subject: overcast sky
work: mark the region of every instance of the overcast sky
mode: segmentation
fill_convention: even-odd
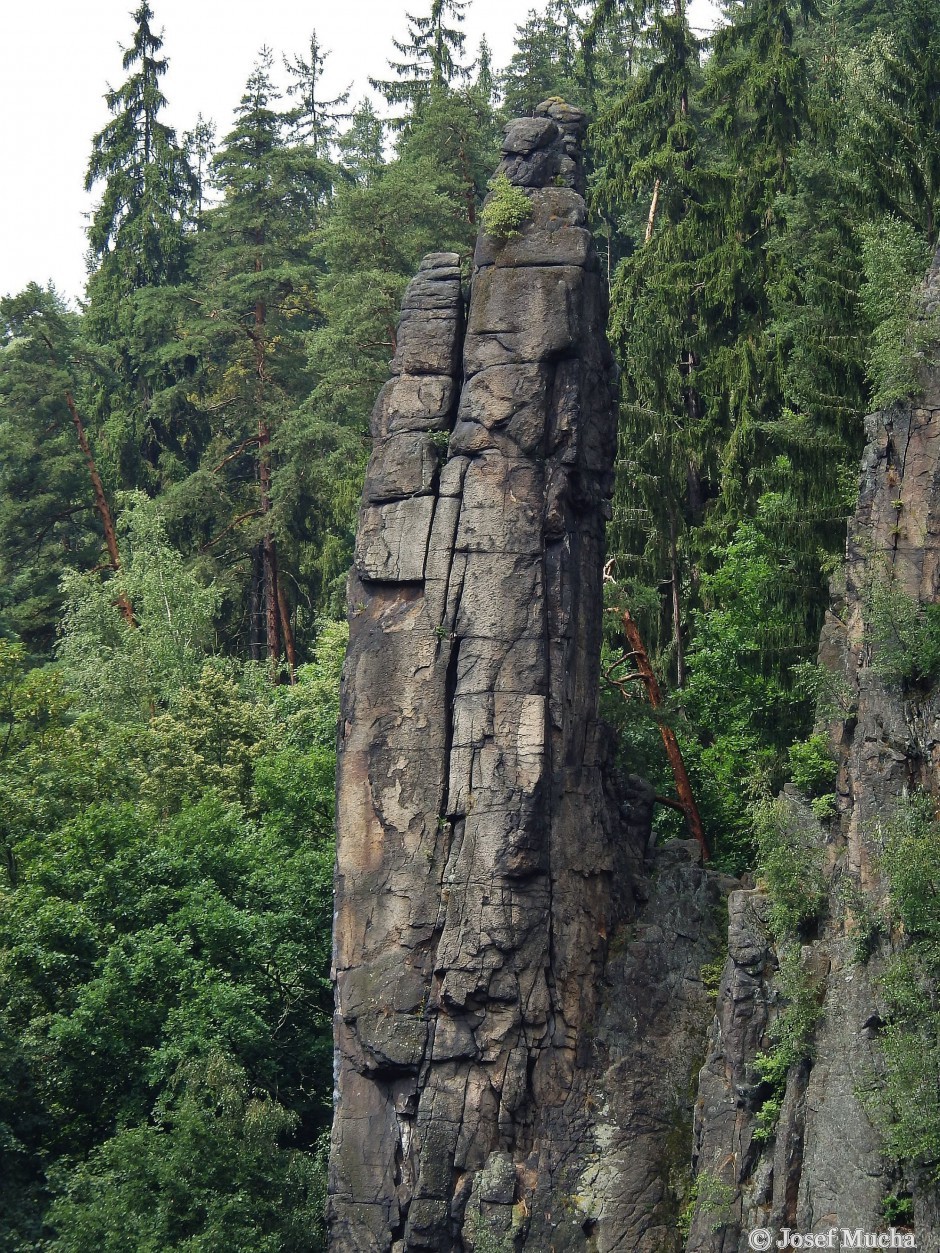
[[[133,0],[0,0],[0,170],[4,174],[0,207],[0,293],[19,291],[28,281],[53,282],[65,296],[78,297],[84,285],[85,216],[91,200],[81,191],[92,137],[109,118],[103,98],[107,85],[119,85],[123,78],[119,45],[131,42]],[[355,100],[368,91],[367,77],[383,75],[394,38],[406,34],[405,10],[422,13],[429,7],[425,0],[164,0],[151,0],[157,28],[163,27],[170,65],[162,84],[169,103],[167,118],[180,132],[192,126],[199,112],[216,121],[220,135],[226,132],[259,48],[266,43],[278,54],[305,52],[314,27],[324,47],[332,50],[324,86],[332,95],[353,81]],[[465,24],[468,49],[475,49],[485,32],[499,68],[511,57],[515,28],[541,0],[473,0]],[[710,0],[691,0],[692,21],[702,28],[716,21]]]

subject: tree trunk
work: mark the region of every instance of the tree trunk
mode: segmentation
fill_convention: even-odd
[[[678,539],[675,512],[670,508],[669,520],[670,524],[670,556],[673,635],[676,657],[677,688],[682,689],[685,684],[686,673],[682,630],[680,566],[678,551]]]
[[[677,738],[673,729],[660,722],[660,732],[675,779],[678,795],[690,832],[702,849],[703,859],[708,860],[709,851],[701,820]],[[646,687],[651,706],[656,709],[662,706],[662,694],[645,649],[638,627],[627,610],[619,610],[626,638]]]
[[[264,566],[263,545],[259,542],[254,548],[252,555],[252,573],[249,630],[249,655],[252,661],[261,661],[264,655],[263,624],[264,613],[263,606]]]
[[[289,678],[292,685],[296,680],[295,675],[297,662],[295,641],[290,619],[289,606],[284,588],[283,580],[278,578],[277,589],[280,624],[283,641],[289,669]]]
[[[101,519],[111,566],[115,574],[120,568],[120,559],[114,523],[97,467],[83,424],[72,394],[70,390],[65,391],[65,400],[75,427],[80,448],[85,458],[92,484],[96,509]],[[127,597],[122,594],[118,597],[116,603],[129,626],[136,626],[133,609]]]
[[[659,202],[661,186],[661,179],[657,178],[655,181],[653,193],[645,236],[645,243],[649,244],[653,235]]]
[[[272,678],[276,678],[280,656],[280,641],[278,595],[277,561],[274,537],[271,532],[266,532],[263,539],[263,545],[265,576],[265,613],[267,652]]]
[[[264,329],[266,318],[266,306],[264,300],[256,300],[254,310],[254,331],[252,336],[257,383],[260,510],[264,518],[271,511],[271,430],[264,415],[265,352]],[[278,597],[277,558],[273,533],[266,524],[262,539],[264,578],[266,645],[272,681],[276,680],[281,648]],[[260,272],[264,266],[260,255],[255,257],[255,271]],[[257,244],[263,244],[263,239],[259,237]]]
[[[276,673],[280,655],[280,643],[276,548],[273,533],[266,527],[262,540],[264,594],[265,598],[266,649],[273,677]],[[262,516],[269,515],[271,507],[270,427],[260,416],[258,426],[260,502]]]

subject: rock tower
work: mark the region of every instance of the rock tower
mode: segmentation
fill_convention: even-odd
[[[349,590],[351,637],[344,679],[340,736],[335,941],[337,1102],[331,1161],[331,1248],[337,1252],[588,1247],[607,1203],[615,1207],[625,1188],[616,1169],[604,1180],[581,1178],[598,1154],[589,1088],[596,1075],[609,940],[635,909],[652,797],[638,780],[618,792],[605,768],[609,743],[597,717],[604,543],[617,439],[611,356],[605,336],[606,291],[586,224],[580,152],[584,115],[554,100],[507,128],[500,171],[529,198],[531,213],[517,238],[480,237],[467,308],[455,254],[428,255],[404,297],[397,351],[372,417],[374,451],[368,468]],[[680,849],[682,873],[704,877]]]

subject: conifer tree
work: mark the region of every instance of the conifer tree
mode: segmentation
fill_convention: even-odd
[[[347,177],[360,184],[368,183],[378,176],[385,164],[384,152],[385,124],[368,97],[363,97],[351,115],[349,127],[340,136],[337,143],[342,168]]]
[[[427,169],[436,169],[436,187],[461,203],[466,222],[466,247],[472,246],[478,210],[486,194],[488,182],[499,155],[496,119],[489,87],[485,80],[459,89],[435,88],[402,137],[398,147],[400,159],[407,164],[413,162]]]
[[[466,81],[471,70],[461,62],[466,37],[460,29],[469,0],[432,0],[430,12],[424,16],[406,14],[410,29],[404,41],[392,41],[404,60],[389,60],[388,65],[395,75],[393,79],[370,79],[372,86],[383,94],[391,105],[405,105],[411,113],[418,113],[434,91],[450,87],[455,81]],[[408,119],[399,119],[400,126]]]
[[[198,227],[201,220],[211,158],[215,150],[216,126],[213,120],[204,118],[199,112],[194,128],[184,133],[183,140],[186,153],[195,177],[197,190],[194,211],[194,223]]]
[[[223,557],[227,548],[243,554],[242,533],[254,547],[249,645],[263,648],[273,669],[277,667],[283,646],[291,669],[295,661],[294,637],[286,587],[279,575],[273,483],[276,433],[295,400],[307,390],[303,332],[312,324],[314,303],[309,239],[332,181],[332,168],[307,145],[289,144],[284,137],[288,118],[276,107],[278,98],[272,80],[273,56],[264,48],[236,112],[235,125],[214,157],[213,166],[222,201],[209,215],[199,241],[198,282],[201,317],[200,332],[211,346],[206,408],[220,415],[204,461],[225,504],[214,520],[220,525],[214,536],[205,536],[205,546]]]
[[[160,84],[169,63],[160,54],[164,39],[151,28],[154,14],[146,0],[131,14],[136,25],[131,44],[123,52],[122,67],[129,75],[121,87],[108,89],[105,98],[113,119],[94,137],[85,186],[87,192],[103,184],[101,198],[93,213],[88,235],[92,258],[123,294],[141,287],[180,279],[185,264],[184,231],[197,194],[197,185],[184,150],[177,143],[175,132],[160,117],[167,103]]]
[[[322,49],[315,29],[311,34],[309,46],[309,61],[297,54],[293,59],[284,58],[284,63],[291,80],[287,88],[287,94],[296,98],[295,108],[287,115],[292,136],[296,141],[308,144],[319,159],[329,159],[338,138],[340,124],[352,116],[347,109],[351,86],[331,99],[322,99],[322,82],[325,65],[330,53]]]
[[[33,647],[50,644],[61,599],[59,585],[64,572],[101,565],[116,573],[121,565],[114,519],[82,412],[82,393],[88,374],[80,338],[80,318],[67,309],[55,292],[30,284],[21,294],[0,301],[0,507],[0,629],[17,633]],[[123,604],[126,620],[134,622],[129,605]]]
[[[121,468],[122,487],[145,485],[150,492],[192,464],[194,416],[188,397],[196,388],[194,377],[199,365],[180,335],[178,304],[168,293],[186,278],[192,223],[200,208],[201,192],[187,155],[162,117],[166,102],[161,85],[168,63],[161,53],[164,39],[153,29],[153,11],[145,0],[131,14],[136,25],[132,41],[123,53],[124,83],[105,96],[113,118],[93,139],[85,189],[101,188],[101,197],[91,219],[88,237],[93,268],[88,283],[87,333],[108,360],[109,370],[99,375],[90,415]]]
[[[524,116],[532,113],[536,105],[550,96],[558,96],[572,103],[578,103],[581,92],[576,80],[576,44],[570,24],[558,19],[573,14],[559,14],[559,4],[550,4],[543,14],[530,9],[524,24],[516,27],[514,52],[502,76],[502,88],[506,112],[511,116]]]
[[[865,54],[854,64],[857,97],[851,139],[851,153],[863,173],[864,182],[877,211],[892,213],[907,221],[933,245],[940,234],[940,91],[940,13],[932,0],[898,0],[889,27],[873,39]]]
[[[700,44],[690,27],[681,1],[671,11],[654,8],[646,25],[646,63],[598,119],[596,200],[614,217],[626,206],[635,235],[634,249],[621,263],[614,282],[612,327],[625,363],[622,443],[625,471],[616,505],[615,544],[635,557],[634,569],[619,571],[669,589],[667,620],[677,683],[685,683],[685,586],[690,553],[684,532],[703,523],[704,481],[710,471],[707,426],[695,372],[708,348],[700,311],[697,265],[704,247],[702,210],[707,177],[700,168],[698,124],[690,101],[701,79],[699,61]],[[660,635],[660,623],[647,623],[645,631],[652,641]]]

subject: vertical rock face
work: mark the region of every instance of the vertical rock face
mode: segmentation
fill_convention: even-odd
[[[699,1207],[688,1250],[734,1250],[747,1248],[746,1231],[760,1226],[822,1232],[833,1226],[883,1231],[883,1199],[902,1182],[888,1163],[858,1095],[880,1068],[878,1036],[884,1010],[879,984],[889,947],[884,943],[868,962],[858,961],[847,894],[877,909],[887,891],[878,869],[878,826],[913,787],[937,794],[940,757],[940,693],[879,677],[868,606],[871,581],[888,580],[897,595],[926,605],[940,600],[940,371],[924,369],[922,395],[868,418],[858,508],[849,524],[846,573],[822,633],[819,661],[830,674],[840,710],[827,727],[838,766],[838,816],[826,824],[817,824],[795,795],[790,798],[795,820],[815,825],[815,840],[822,851],[831,893],[818,938],[803,945],[803,966],[817,987],[822,1011],[814,1042],[815,1060],[790,1072],[775,1137],[765,1146],[753,1137],[761,1089],[752,1063],[757,1052],[769,1047],[768,1027],[778,1009],[773,977],[777,959],[765,926],[767,902],[760,892],[738,892],[731,897],[730,954],[699,1092],[696,1150],[699,1169],[718,1177],[726,1187],[728,1204],[720,1222]],[[911,1177],[904,1184],[913,1187],[917,1248],[940,1249],[936,1189],[920,1190]],[[940,253],[925,288],[928,312],[940,303]]]
[[[344,678],[339,766],[335,940],[337,1101],[331,1160],[331,1247],[334,1251],[648,1247],[624,1242],[662,1221],[662,1144],[618,1128],[624,1109],[644,1110],[654,1130],[672,1086],[688,1077],[693,1051],[666,1065],[622,1102],[605,1093],[613,1068],[631,1072],[628,1046],[614,1039],[614,1020],[637,1037],[639,1018],[662,1025],[678,1005],[701,1017],[707,1005],[697,970],[707,956],[721,890],[681,847],[673,852],[655,894],[641,876],[652,795],[638,780],[618,791],[606,772],[607,739],[597,719],[605,519],[612,487],[616,432],[606,321],[606,294],[586,227],[579,160],[583,115],[557,101],[507,128],[501,171],[530,199],[532,214],[517,239],[478,242],[466,322],[456,255],[429,255],[405,295],[396,359],[373,414],[374,452],[368,470],[349,592],[351,638]],[[650,965],[650,932],[632,944],[624,928],[652,894],[673,950]],[[675,995],[649,998],[651,969]],[[672,887],[681,879],[692,892],[687,902]],[[611,936],[621,944],[617,959],[607,960]],[[606,1100],[606,1131],[593,1112]],[[605,1165],[605,1135],[618,1156]]]

